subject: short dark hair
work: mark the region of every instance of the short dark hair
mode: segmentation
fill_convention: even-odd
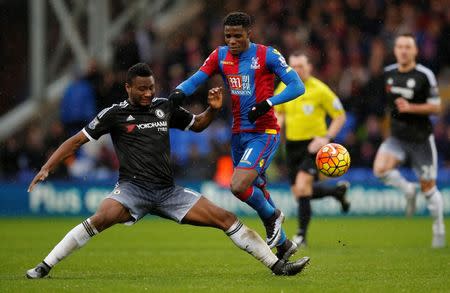
[[[242,25],[243,28],[250,28],[252,24],[252,18],[247,14],[243,12],[231,12],[224,18],[223,23],[224,26],[237,26]]]
[[[300,50],[297,50],[293,52],[288,56],[297,57],[304,56],[306,59],[308,63],[310,63],[310,59],[309,54],[304,51]]]
[[[400,37],[406,37],[411,38],[413,39],[416,46],[417,46],[417,42],[416,38],[414,34],[409,32],[405,32],[397,34],[397,35],[395,39],[396,40]]]
[[[153,73],[149,66],[145,63],[137,63],[128,69],[127,75],[126,78],[126,82],[129,84],[131,84],[134,78],[136,78],[138,76],[142,77],[146,77],[153,76]]]

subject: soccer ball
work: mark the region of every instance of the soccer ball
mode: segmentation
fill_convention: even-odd
[[[350,157],[349,153],[345,147],[339,144],[335,143],[330,143],[323,146],[318,152],[316,156],[316,165],[319,171],[325,175],[331,177],[337,177],[341,176],[346,173],[350,166]]]

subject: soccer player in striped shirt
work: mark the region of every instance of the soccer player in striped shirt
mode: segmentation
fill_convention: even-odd
[[[235,168],[231,181],[231,192],[238,198],[256,210],[266,228],[266,242],[271,247],[278,247],[277,256],[281,259],[287,259],[297,251],[297,245],[287,239],[282,227],[284,216],[282,212],[277,209],[266,188],[265,172],[278,148],[280,139],[279,134],[280,129],[274,113],[273,106],[286,102],[304,94],[304,85],[296,72],[286,64],[284,57],[274,48],[250,42],[251,26],[251,17],[243,12],[232,12],[224,18],[224,35],[226,46],[221,46],[215,49],[196,73],[179,85],[175,91],[170,95],[170,100],[181,101],[186,96],[193,94],[197,88],[215,74],[219,72],[231,95],[233,119],[231,144],[233,163]],[[287,85],[285,90],[278,95],[274,95],[274,81],[276,75]]]

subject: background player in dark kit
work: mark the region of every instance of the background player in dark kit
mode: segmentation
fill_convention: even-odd
[[[409,159],[413,169],[419,178],[420,188],[428,203],[428,208],[434,221],[432,226],[433,234],[432,247],[438,248],[445,246],[445,232],[442,196],[436,185],[437,169],[437,154],[434,137],[432,133],[432,126],[429,116],[441,112],[441,102],[438,92],[436,79],[432,71],[424,66],[416,63],[416,57],[418,53],[417,45],[414,36],[410,34],[401,34],[395,39],[394,54],[397,62],[385,68],[385,88],[391,111],[391,135],[380,146],[374,162],[374,174],[386,184],[400,189],[405,195],[407,203],[407,215],[412,215],[415,210],[416,194],[416,185],[406,180],[396,168],[405,160]]]

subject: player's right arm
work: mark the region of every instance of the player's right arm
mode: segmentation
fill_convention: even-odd
[[[48,177],[49,173],[53,171],[59,164],[67,158],[72,155],[84,144],[89,141],[85,134],[81,131],[76,134],[68,139],[58,147],[58,148],[51,156],[38,173],[33,179],[28,188],[28,192],[31,192],[37,183],[43,181]]]
[[[114,122],[112,111],[115,105],[103,110],[85,127],[80,132],[68,139],[62,144],[58,148],[51,156],[31,182],[28,188],[28,192],[30,192],[38,182],[44,181],[48,176],[60,163],[73,154],[84,144],[90,140],[96,140],[102,135],[109,132]]]
[[[195,92],[197,88],[208,80],[210,76],[214,75],[218,69],[218,49],[215,49],[204,62],[197,72],[190,77],[179,85],[176,88],[169,96],[169,100],[176,106],[180,106],[185,97],[191,95]]]

